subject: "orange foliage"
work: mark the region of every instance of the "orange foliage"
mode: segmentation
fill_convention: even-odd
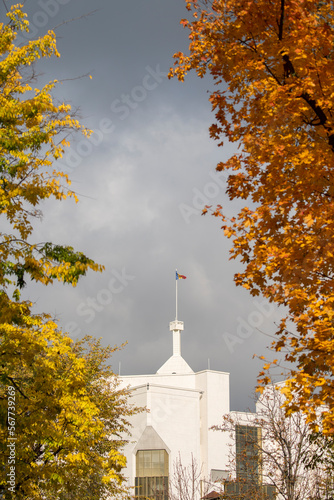
[[[190,54],[177,53],[170,75],[182,81],[189,70],[194,69],[201,78],[208,72],[214,79],[217,88],[209,96],[217,122],[210,127],[211,136],[222,146],[225,139],[238,145],[238,150],[231,158],[218,164],[217,170],[229,170],[227,194],[231,200],[237,198],[248,200],[251,208],[245,206],[234,220],[228,220],[219,209],[225,233],[233,242],[230,258],[240,258],[245,270],[235,276],[236,283],[245,287],[255,296],[260,294],[277,304],[286,306],[288,313],[281,323],[273,349],[287,348],[286,360],[296,363],[297,369],[291,373],[289,398],[292,406],[305,411],[311,423],[320,404],[326,403],[329,409],[324,416],[324,430],[332,433],[334,426],[334,128],[333,118],[334,76],[334,0],[191,0],[186,7],[194,13],[194,19],[182,24],[189,30]],[[295,335],[287,331],[288,320],[294,324]]]

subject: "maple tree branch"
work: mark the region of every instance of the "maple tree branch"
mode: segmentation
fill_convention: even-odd
[[[328,120],[326,115],[322,108],[317,104],[316,100],[311,97],[307,92],[302,92],[299,97],[303,99],[311,108],[315,114],[319,121],[319,124],[313,123],[313,126],[323,126],[326,131],[328,139],[328,142],[334,153],[334,134],[331,128],[326,124]],[[284,53],[283,58],[285,64],[289,70],[289,74],[296,74],[294,67],[288,55]],[[309,123],[311,124],[313,120]]]
[[[282,84],[278,78],[272,71],[271,69],[266,62],[266,61],[262,60],[264,61],[262,61],[269,74],[270,74],[279,85],[283,85]]]
[[[253,37],[246,40],[238,39],[239,43],[258,55],[261,61],[270,75],[277,83],[277,84],[281,86],[282,84],[280,80],[278,78],[273,72],[268,64],[258,52],[256,42],[254,37]],[[253,42],[254,45],[247,43],[249,40]]]
[[[315,100],[311,98],[307,92],[303,92],[300,97],[305,100],[314,112],[319,120],[319,125],[322,125],[325,129],[327,133],[328,141],[328,142],[334,152],[334,133],[333,133],[331,128],[326,125],[327,119],[327,117],[325,113],[316,102]]]
[[[281,41],[283,38],[283,32],[284,18],[284,14],[285,0],[281,0],[281,13],[280,20],[278,25],[279,29],[279,40]]]

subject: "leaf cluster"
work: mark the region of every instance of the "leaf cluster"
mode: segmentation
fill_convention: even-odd
[[[260,294],[288,311],[277,331],[277,339],[272,346],[274,350],[287,352],[286,359],[297,367],[291,374],[289,406],[291,410],[301,409],[309,415],[310,422],[315,422],[318,406],[326,403],[328,410],[324,423],[324,432],[334,432],[334,393],[333,389],[334,357],[333,303],[334,289],[334,254],[333,250],[334,228],[334,125],[333,121],[334,71],[334,5],[332,0],[326,2],[305,0],[217,0],[212,2],[192,0],[187,2],[188,9],[193,13],[193,19],[181,22],[189,31],[189,54],[175,53],[175,66],[170,71],[170,76],[183,80],[188,71],[194,69],[200,78],[209,72],[217,88],[209,94],[216,120],[209,132],[221,147],[227,139],[236,145],[236,153],[218,164],[217,169],[229,172],[227,193],[230,199],[241,199],[245,204],[235,218],[227,218],[222,206],[213,211],[213,215],[222,220],[225,235],[232,240],[231,258],[240,259],[244,270],[235,276],[236,284],[247,288],[253,296]]]
[[[128,498],[128,492],[123,488],[125,459],[122,450],[129,428],[128,417],[139,410],[127,403],[127,391],[119,388],[117,379],[109,365],[109,359],[116,348],[102,347],[99,341],[89,337],[74,343],[46,313],[37,315],[32,312],[32,302],[21,300],[20,291],[32,280],[47,285],[57,280],[74,286],[89,270],[102,271],[103,267],[70,246],[33,240],[34,221],[41,217],[40,204],[50,198],[61,200],[71,197],[77,201],[75,193],[71,191],[68,176],[54,166],[69,144],[68,135],[74,131],[90,134],[77,120],[69,105],[55,102],[52,93],[57,81],[53,81],[40,88],[32,87],[35,82],[34,64],[39,58],[58,56],[54,32],[20,46],[16,44],[17,33],[30,28],[21,5],[15,5],[8,14],[6,23],[0,23],[0,215],[3,223],[0,238],[0,496],[7,499],[82,499]],[[15,437],[15,486],[9,490],[8,473],[10,469],[9,428]],[[9,413],[10,397],[15,399],[14,426]]]
[[[89,131],[83,127],[72,113],[70,105],[62,103],[56,104],[51,93],[58,81],[54,80],[40,89],[31,87],[35,79],[33,65],[39,59],[54,56],[59,57],[54,32],[48,32],[45,36],[19,47],[14,44],[18,30],[28,29],[29,24],[23,12],[18,6],[14,6],[8,14],[9,23],[0,25],[0,215],[6,219],[11,229],[10,233],[0,232],[0,286],[4,290],[10,285],[16,285],[15,297],[19,297],[19,289],[25,285],[27,277],[45,284],[51,283],[55,279],[75,285],[79,277],[85,274],[89,269],[102,271],[103,267],[68,246],[61,246],[50,243],[39,244],[28,241],[33,232],[33,221],[42,215],[38,206],[43,201],[51,197],[60,200],[72,197],[77,201],[76,195],[70,188],[71,182],[66,174],[55,168],[55,163],[64,153],[65,147],[69,145],[68,134],[78,130],[89,136]]]

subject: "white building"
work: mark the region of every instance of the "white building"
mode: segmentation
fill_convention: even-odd
[[[131,404],[148,409],[131,417],[132,435],[124,450],[127,460],[126,476],[136,498],[153,498],[157,500],[168,500],[167,490],[175,480],[175,464],[179,461],[188,472],[194,462],[201,471],[201,479],[197,493],[197,500],[210,490],[223,491],[232,498],[237,494],[248,492],[252,498],[273,499],[285,498],[286,468],[297,464],[294,454],[298,453],[302,446],[308,447],[307,432],[303,432],[306,420],[298,413],[285,420],[282,408],[282,394],[273,387],[268,387],[258,401],[255,413],[230,412],[229,373],[210,370],[205,370],[195,373],[181,355],[181,334],[184,328],[183,322],[176,320],[169,324],[173,337],[173,355],[153,374],[122,377],[122,386],[131,388]],[[308,493],[314,490],[317,478],[305,471],[304,465],[298,465],[296,489],[301,499],[309,498]],[[232,423],[231,432],[219,432],[212,430],[211,426],[222,425],[222,416],[228,414]],[[275,434],[276,422],[281,422],[282,443]],[[292,464],[284,463],[287,455],[293,457]],[[235,461],[231,470],[231,451]],[[189,497],[178,494],[177,498],[185,499]],[[220,498],[214,494],[205,498]]]
[[[153,375],[122,376],[122,386],[131,386],[132,402],[137,406],[146,407],[148,411],[135,415],[131,420],[133,427],[132,438],[126,447],[127,467],[125,474],[129,479],[129,485],[138,487],[136,492],[144,495],[164,489],[172,477],[175,463],[179,458],[184,468],[190,466],[192,459],[202,468],[202,480],[221,480],[226,479],[229,453],[228,436],[224,433],[211,430],[211,426],[219,424],[223,415],[230,412],[229,381],[229,373],[207,370],[195,373],[181,355],[181,333],[184,328],[183,322],[176,320],[170,323],[170,330],[173,335],[173,354]]]

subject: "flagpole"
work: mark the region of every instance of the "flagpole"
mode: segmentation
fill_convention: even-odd
[[[177,287],[178,279],[176,278],[177,276],[177,269],[176,271],[176,276],[175,274],[176,282],[176,316],[175,320],[177,321],[178,305],[178,285]]]

